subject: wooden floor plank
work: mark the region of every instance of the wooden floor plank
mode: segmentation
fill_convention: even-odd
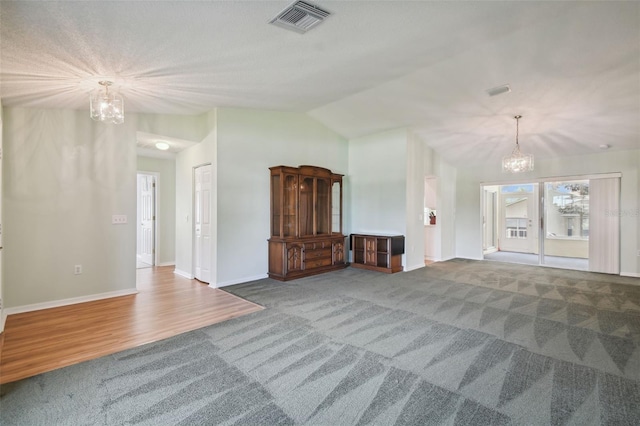
[[[263,309],[258,305],[194,280],[190,280],[174,274],[172,266],[138,269],[137,274],[137,294],[12,315],[7,316],[4,333],[0,336],[0,384],[11,382],[52,370],[117,352],[213,324]]]

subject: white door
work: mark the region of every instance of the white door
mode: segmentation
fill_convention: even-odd
[[[500,193],[500,212],[501,216],[500,225],[500,241],[499,250],[506,251],[526,253],[537,253],[537,235],[538,231],[537,222],[537,211],[536,192],[528,192]]]
[[[138,201],[139,215],[139,236],[138,253],[140,261],[150,265],[154,265],[155,232],[155,228],[154,224],[155,220],[155,177],[152,175],[138,174],[138,187],[139,197]]]
[[[211,203],[212,169],[212,165],[205,165],[195,169],[194,215],[194,275],[197,280],[210,284],[211,266],[211,213],[210,209]]]

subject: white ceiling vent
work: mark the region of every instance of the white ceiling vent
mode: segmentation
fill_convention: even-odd
[[[310,3],[302,1],[296,1],[296,2],[287,7],[269,22],[275,25],[301,33],[304,33],[324,20],[330,13]]]

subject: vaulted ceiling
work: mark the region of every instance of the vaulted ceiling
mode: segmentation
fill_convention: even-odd
[[[96,88],[99,80],[110,79],[124,96],[127,111],[170,114],[197,114],[219,107],[240,107],[305,112],[349,139],[406,125],[453,165],[497,160],[514,147],[515,115],[520,113],[520,140],[523,150],[541,158],[598,152],[603,143],[615,150],[640,148],[640,2],[585,2],[315,1],[332,14],[327,20],[303,35],[267,23],[291,1],[209,1],[43,2],[22,1],[0,2],[0,95],[4,106],[88,109],[88,92]],[[485,90],[508,83],[513,91],[492,97]]]

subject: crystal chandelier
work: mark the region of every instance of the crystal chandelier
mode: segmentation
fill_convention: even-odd
[[[518,143],[519,119],[523,117],[519,114],[514,117],[516,120],[516,145],[510,156],[504,156],[502,162],[502,171],[508,173],[515,173],[527,171],[532,171],[534,168],[534,158],[532,154],[522,154],[520,150],[519,141]]]
[[[93,120],[107,123],[120,124],[124,122],[124,105],[122,96],[116,92],[109,91],[109,87],[113,84],[111,81],[99,81],[99,84],[105,88],[93,90],[90,94],[90,115]]]

